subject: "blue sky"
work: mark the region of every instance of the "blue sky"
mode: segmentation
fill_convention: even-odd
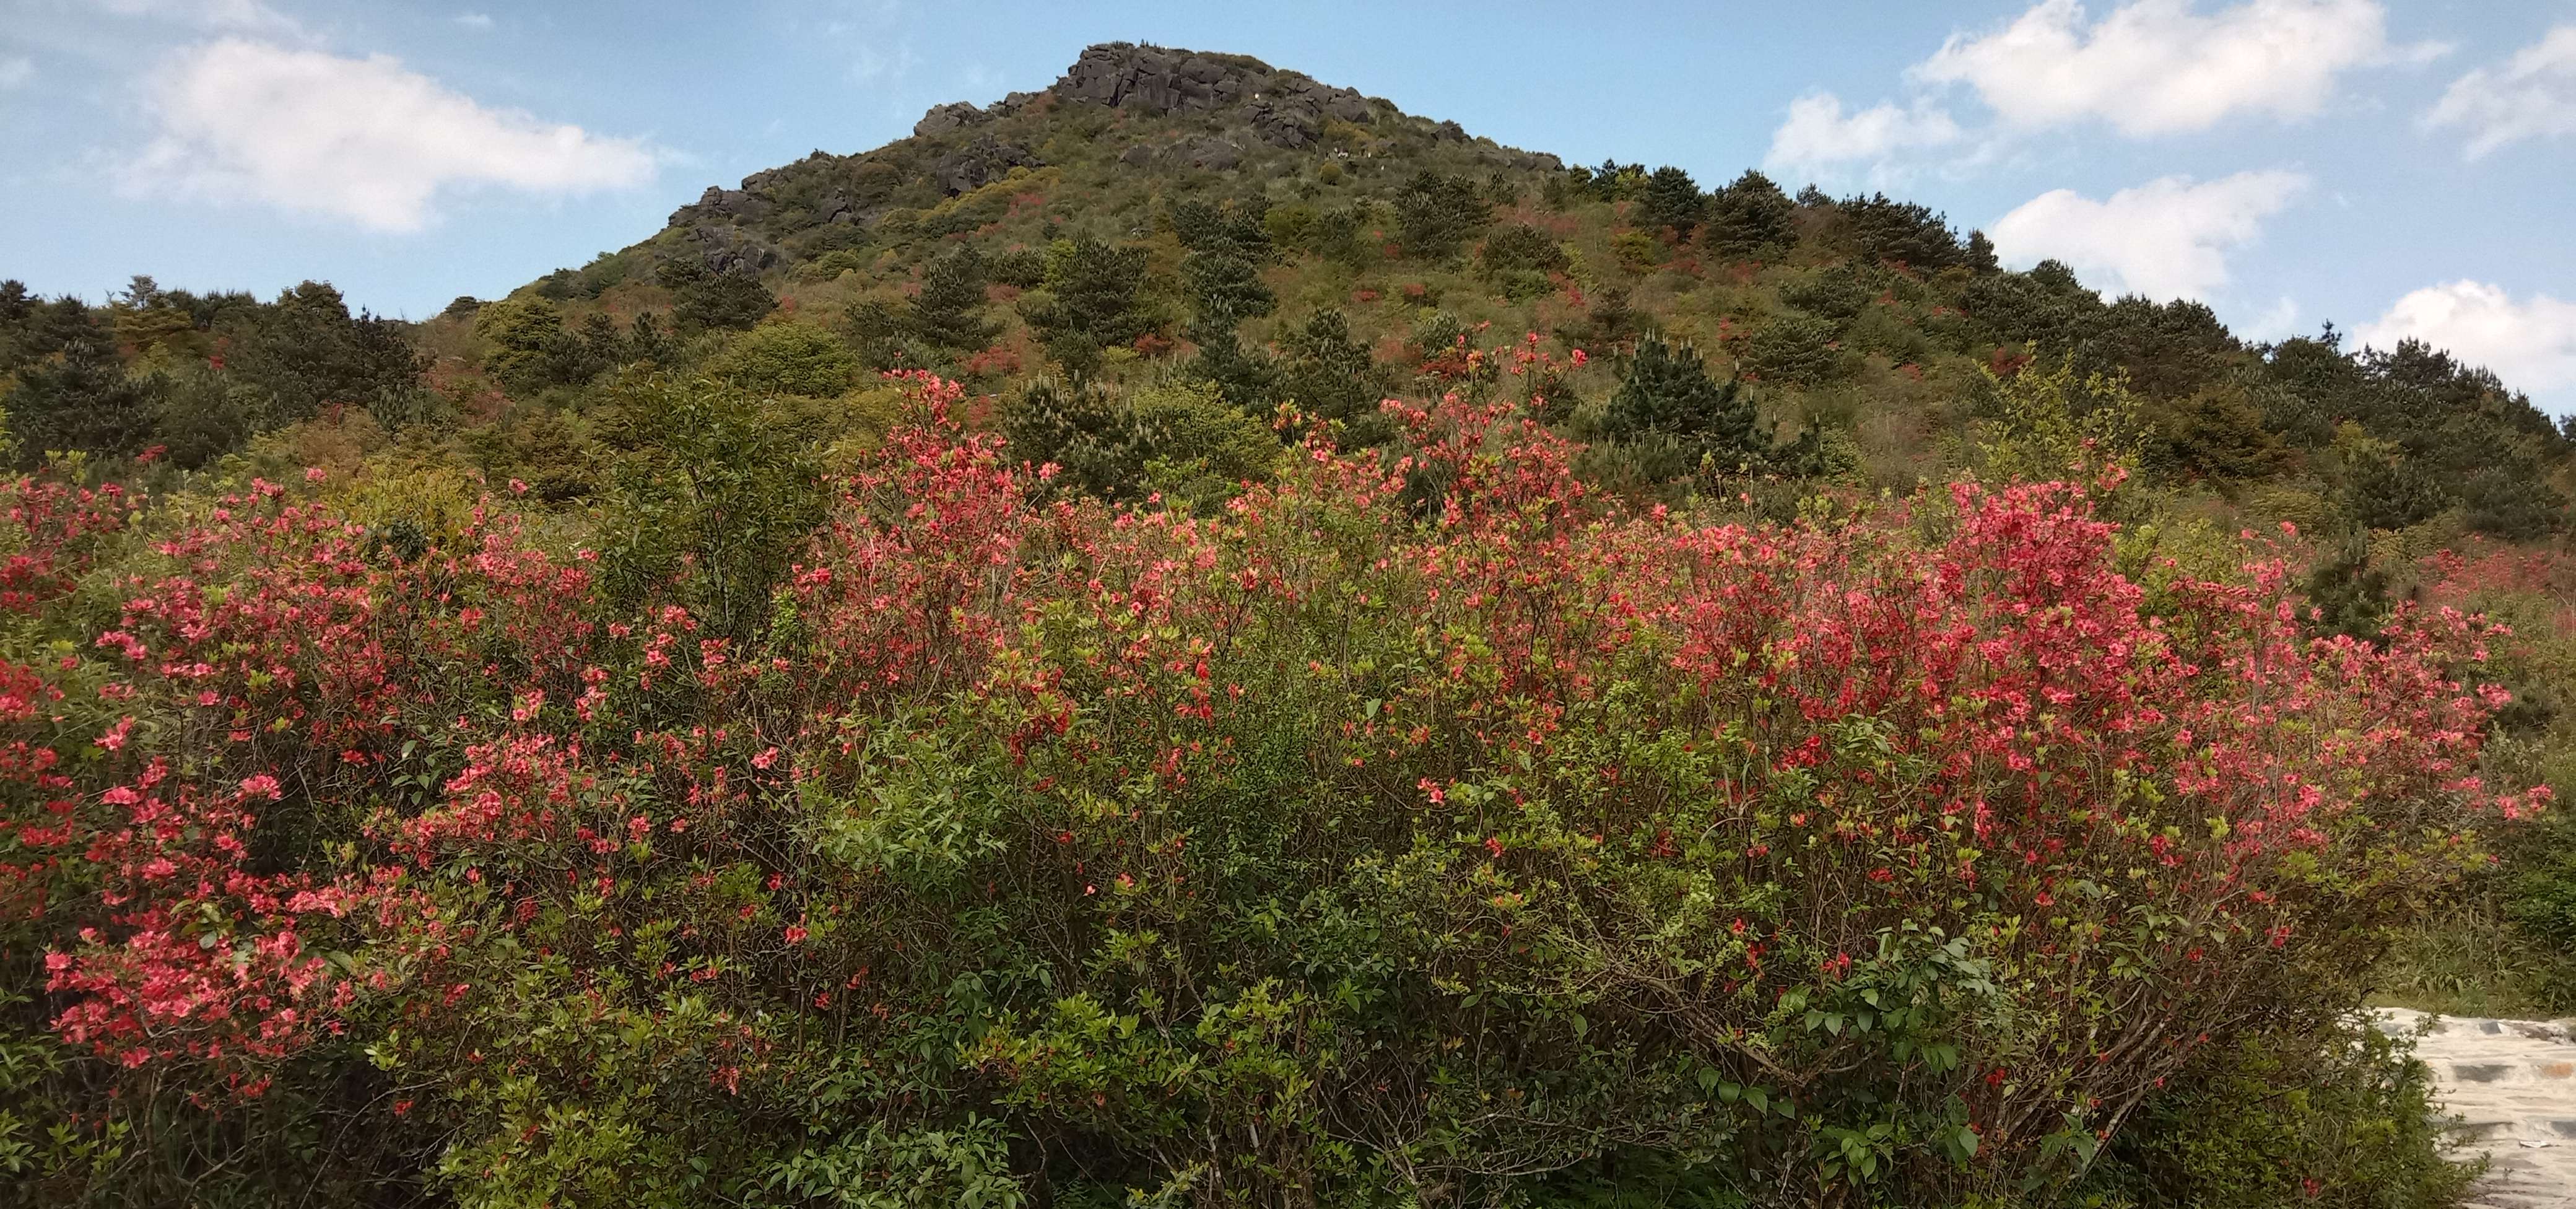
[[[0,275],[98,299],[138,272],[177,286],[273,291],[308,276],[335,281],[357,305],[417,318],[459,294],[489,295],[644,237],[703,189],[820,149],[850,153],[902,136],[930,104],[1044,87],[1090,42],[1124,39],[1251,54],[1532,151],[1683,166],[1712,186],[1753,165],[1839,194],[1880,188],[1994,233],[2009,263],[2056,255],[2106,287],[2205,299],[2243,332],[2270,338],[2336,325],[2378,343],[2419,334],[2497,370],[2553,411],[2576,411],[2576,0],[1970,0],[1961,3],[1513,4],[930,3],[926,0],[742,0],[736,3],[316,3],[311,0],[0,0]]]

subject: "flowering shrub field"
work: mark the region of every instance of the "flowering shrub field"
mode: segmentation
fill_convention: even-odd
[[[156,504],[29,479],[10,498],[0,703],[0,958],[8,969],[0,1160],[37,1202],[222,1200],[262,1179],[353,1202],[603,1205],[1497,1204],[1603,1183],[1740,1204],[2046,1203],[2083,1185],[2120,1131],[2197,1062],[2353,1007],[2384,937],[2485,861],[2481,829],[2541,807],[2548,793],[2481,782],[2494,625],[2445,607],[2403,611],[2377,641],[2311,638],[2286,565],[2260,552],[2224,579],[2192,575],[2094,512],[2111,481],[1950,485],[1901,500],[1811,506],[1796,523],[1751,525],[1600,500],[1570,469],[1579,451],[1510,403],[1386,404],[1398,440],[1364,455],[1295,444],[1269,479],[1202,509],[1058,499],[997,440],[952,423],[959,387],[918,374],[914,416],[849,472],[760,609],[705,610],[721,558],[684,555],[647,587],[501,490],[431,522],[389,521],[332,475]],[[712,505],[698,532],[751,521]]]

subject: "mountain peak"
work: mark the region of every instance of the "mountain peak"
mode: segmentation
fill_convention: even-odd
[[[1236,115],[1259,141],[1286,149],[1304,148],[1317,140],[1326,119],[1368,125],[1393,106],[1366,98],[1354,90],[1324,85],[1300,73],[1278,70],[1253,57],[1113,41],[1087,47],[1057,81],[1041,93],[1013,93],[988,109],[960,101],[933,106],[912,130],[916,137],[932,137],[1009,116],[1045,100],[1096,105],[1157,115],[1180,114]]]

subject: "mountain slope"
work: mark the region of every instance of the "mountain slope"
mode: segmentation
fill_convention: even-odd
[[[799,321],[847,338],[871,368],[921,366],[960,376],[1011,408],[1039,379],[1069,379],[1104,395],[1197,379],[1254,416],[1285,400],[1347,419],[1417,384],[1457,342],[1500,344],[1533,332],[1558,356],[1584,347],[1590,367],[1565,376],[1557,419],[1580,437],[1615,439],[1601,415],[1640,336],[1693,347],[1716,380],[1739,383],[1780,438],[1812,431],[1825,456],[1804,469],[1898,487],[1972,462],[1980,423],[1998,418],[1987,374],[2011,375],[2034,360],[2125,379],[2139,461],[2160,481],[2266,491],[2266,513],[2311,524],[2403,529],[2429,521],[2516,538],[2554,532],[2564,515],[2568,444],[2544,415],[2492,376],[2418,345],[2354,356],[2331,333],[2259,347],[2237,339],[2201,304],[2102,299],[2056,263],[2004,273],[1981,234],[1960,235],[1927,209],[1877,196],[1832,200],[1810,188],[1792,199],[1756,172],[1710,191],[1677,168],[1573,168],[1246,58],[1114,43],[1090,48],[1047,90],[933,108],[907,138],[858,155],[817,154],[706,193],[649,240],[521,291],[563,304],[567,327],[600,310],[622,323],[675,306],[679,277],[756,278]],[[1093,288],[1067,311],[1065,284],[1088,271]],[[2103,384],[2072,402],[2079,412],[2113,391]]]

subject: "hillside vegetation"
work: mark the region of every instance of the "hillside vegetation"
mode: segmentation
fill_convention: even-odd
[[[1618,163],[1575,169],[1243,57],[1094,46],[1049,90],[931,110],[910,139],[713,188],[646,241],[413,325],[353,315],[324,284],[262,300],[134,286],[103,307],[0,286],[0,403],[17,463],[0,553],[0,1201],[40,1204],[1766,1206],[2445,1206],[2473,1174],[2449,1160],[2423,1071],[2355,1015],[2372,997],[2533,1013],[2576,1007],[2576,834],[2545,808],[2576,771],[2569,435],[2494,376],[2426,347],[2239,341],[2201,304],[2104,299],[2054,262],[2019,273],[1920,205]]]

